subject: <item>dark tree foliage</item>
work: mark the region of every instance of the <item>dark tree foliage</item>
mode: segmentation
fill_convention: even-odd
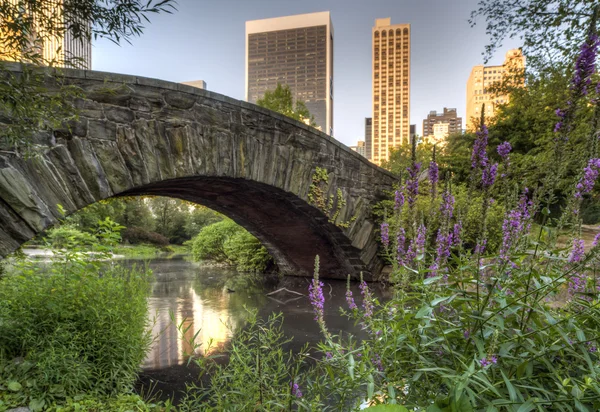
[[[599,0],[481,0],[478,4],[478,8],[471,13],[470,22],[472,26],[477,25],[480,18],[485,21],[486,33],[490,38],[484,54],[486,62],[491,58],[494,52],[502,47],[504,40],[516,38],[522,41],[524,52],[528,60],[528,66],[538,70],[558,63],[567,65],[572,63],[590,28],[598,32],[598,22],[594,15],[600,5]]]

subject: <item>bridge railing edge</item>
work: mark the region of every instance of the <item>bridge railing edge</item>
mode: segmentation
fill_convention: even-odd
[[[133,75],[100,71],[66,68],[44,67],[33,67],[37,70],[43,70],[48,75],[53,76],[58,75],[69,78],[107,81],[151,87],[180,92],[193,94],[225,103],[239,106],[246,109],[271,116],[305,130],[327,140],[341,149],[355,157],[365,164],[394,179],[399,178],[389,171],[374,164],[333,137],[321,131],[296,120],[246,101],[240,100],[212,91],[198,88],[180,83],[148,77]],[[4,67],[11,71],[18,72],[22,71],[23,63],[15,62],[0,62]]]

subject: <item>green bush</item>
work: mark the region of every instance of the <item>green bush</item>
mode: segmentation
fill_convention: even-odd
[[[192,240],[192,255],[195,260],[209,260],[232,265],[241,271],[252,271],[257,272],[264,271],[272,261],[272,257],[268,253],[265,247],[252,235],[236,223],[229,219],[215,223],[203,228],[197,236]]]
[[[54,248],[67,248],[75,244],[82,245],[91,245],[96,241],[95,237],[90,233],[79,230],[71,225],[64,225],[62,226],[50,229],[47,233],[47,240],[50,246]]]
[[[149,293],[149,270],[126,269],[106,263],[110,250],[118,240],[118,225],[108,220],[99,223],[91,248],[74,242],[46,268],[27,261],[16,263],[0,280],[0,407],[28,405],[34,410],[86,393],[113,395],[131,391],[139,369],[150,343],[150,336],[147,327],[147,297]]]

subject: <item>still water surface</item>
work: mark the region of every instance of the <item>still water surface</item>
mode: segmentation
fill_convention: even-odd
[[[157,259],[150,260],[149,265],[154,274],[155,280],[152,285],[152,294],[149,300],[149,316],[151,320],[154,343],[143,364],[143,368],[148,371],[164,370],[186,363],[188,355],[195,349],[190,343],[194,334],[198,333],[195,343],[200,345],[195,352],[199,354],[223,350],[229,342],[235,329],[244,326],[248,315],[247,309],[257,309],[259,318],[267,318],[270,314],[282,312],[284,316],[283,331],[287,337],[293,338],[290,349],[298,349],[306,343],[316,345],[321,339],[308,298],[285,292],[270,296],[265,295],[273,290],[263,286],[236,286],[235,279],[240,275],[231,269],[204,266],[182,259]],[[339,307],[345,307],[346,281],[324,280],[325,320],[332,333],[347,332],[362,336],[361,328],[340,313]],[[287,277],[277,288],[284,286],[288,289],[307,295],[310,278]],[[386,299],[386,291],[375,286],[374,295]],[[351,288],[360,305],[358,285],[354,284]],[[182,335],[177,329],[177,323],[188,331]]]

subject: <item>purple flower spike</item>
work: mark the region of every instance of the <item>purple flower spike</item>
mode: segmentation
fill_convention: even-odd
[[[366,282],[362,280],[359,286],[363,299],[363,308],[365,312],[364,315],[366,318],[370,318],[372,316],[374,307],[371,292]]]
[[[595,65],[597,50],[599,43],[599,37],[595,34],[591,34],[585,43],[581,46],[581,51],[575,63],[575,71],[571,83],[571,89],[575,91],[581,91],[581,95],[587,95],[589,86],[591,83],[591,77],[595,70]]]
[[[512,149],[512,148],[511,144],[507,141],[506,141],[497,147],[497,151],[499,155],[500,155],[502,159],[506,159],[510,153]]]
[[[581,199],[583,194],[591,193],[599,174],[600,170],[600,158],[594,158],[589,160],[588,165],[584,169],[584,175],[579,181],[576,186],[576,191],[574,195],[576,199]]]
[[[353,310],[357,308],[357,306],[354,300],[352,291],[349,289],[347,289],[346,294],[345,293],[347,303],[350,310]]]
[[[592,243],[592,245],[593,247],[597,247],[600,240],[600,233],[596,234]]]
[[[473,148],[471,160],[472,162],[472,168],[476,168],[478,167],[485,168],[488,164],[487,150],[488,136],[488,130],[486,125],[482,125],[480,129],[476,133],[477,138],[475,141]]]
[[[411,209],[414,205],[417,199],[418,194],[419,182],[418,178],[421,168],[421,163],[414,163],[407,169],[409,176],[406,185],[406,189],[408,193],[408,202]]]
[[[325,301],[322,288],[325,285],[315,277],[312,282],[309,286],[309,299],[312,305],[315,316],[314,320],[321,322],[323,321],[324,313],[324,301]]]
[[[383,245],[387,248],[389,245],[389,224],[385,222],[383,222],[380,227],[381,231],[381,241]]]
[[[453,215],[455,198],[451,194],[450,192],[445,192],[442,197],[442,202],[440,206],[440,211],[443,219],[447,221],[451,219]]]
[[[572,263],[580,262],[582,260],[585,253],[584,247],[584,243],[583,239],[574,239],[573,242],[573,247],[571,251],[571,253],[569,257],[569,262]]]
[[[432,185],[432,191],[434,186],[438,183],[439,177],[439,168],[436,162],[435,161],[431,161],[428,169],[429,179]]]
[[[483,170],[482,178],[482,182],[484,186],[484,187],[488,187],[492,186],[495,181],[497,173],[497,169],[498,165],[497,163],[490,166]]]
[[[452,246],[458,246],[462,243],[461,242],[462,222],[460,220],[459,222],[455,223],[453,228],[452,237]]]
[[[560,109],[556,109],[555,114],[559,117],[559,121],[555,124],[554,132],[558,132],[562,127],[564,119],[566,115],[566,111],[563,110],[559,108]]]
[[[403,265],[405,264],[406,252],[405,246],[406,242],[406,237],[404,228],[400,228],[398,231],[397,240],[397,258],[398,264],[402,266]]]
[[[301,398],[303,395],[297,383],[291,382],[290,384],[292,395],[298,397],[296,398]]]
[[[404,205],[405,199],[403,194],[402,191],[396,190],[395,193],[395,202],[394,209],[397,210],[401,210],[402,206]]]

